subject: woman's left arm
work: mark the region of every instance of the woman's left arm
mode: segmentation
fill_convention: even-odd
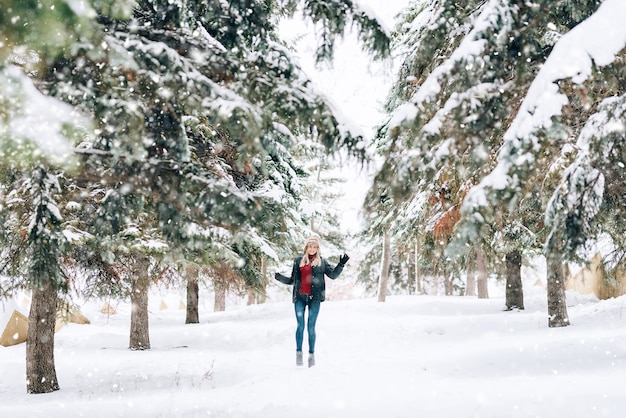
[[[336,279],[340,274],[349,258],[348,254],[344,254],[344,255],[340,257],[340,262],[333,268],[325,259],[325,273],[328,277],[332,279]]]

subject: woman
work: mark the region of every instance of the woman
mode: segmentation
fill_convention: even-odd
[[[285,276],[279,273],[275,273],[275,279],[285,284],[293,284],[293,299],[297,321],[296,338],[296,364],[299,366],[303,365],[302,345],[303,343],[305,310],[308,306],[307,328],[309,353],[308,358],[308,367],[315,366],[314,352],[316,336],[315,331],[315,326],[321,303],[325,298],[325,275],[335,280],[342,271],[349,258],[347,254],[342,255],[338,265],[333,268],[326,260],[321,257],[319,239],[311,236],[306,242],[302,256],[295,258],[291,276]]]

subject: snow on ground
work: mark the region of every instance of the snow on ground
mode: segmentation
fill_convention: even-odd
[[[493,298],[426,296],[395,296],[380,304],[373,299],[324,302],[318,322],[317,367],[295,367],[293,305],[287,300],[252,306],[239,305],[219,314],[201,309],[201,324],[184,325],[185,311],[174,308],[159,310],[153,297],[150,324],[152,349],[144,352],[128,351],[130,306],[121,304],[117,315],[105,316],[99,312],[100,303],[87,303],[82,310],[92,321],[91,325],[68,324],[56,334],[55,362],[61,390],[50,394],[28,395],[25,390],[25,344],[0,349],[0,417],[303,417],[556,417],[623,417],[626,404],[624,391],[626,358],[626,297],[605,301],[569,294],[569,313],[573,326],[557,329],[548,328],[545,289],[526,284],[526,311],[505,312],[501,286],[490,289]]]

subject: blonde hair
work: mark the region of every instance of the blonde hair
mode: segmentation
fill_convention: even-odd
[[[303,256],[300,263],[300,267],[302,267],[309,264],[309,263],[313,266],[321,266],[320,243],[319,238],[315,237],[309,237],[306,242],[303,251]],[[313,246],[317,247],[317,251],[313,260],[310,261],[308,255],[307,250],[309,246]]]

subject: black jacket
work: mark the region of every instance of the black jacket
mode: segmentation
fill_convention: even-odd
[[[325,282],[324,275],[325,275],[332,279],[336,279],[342,271],[344,266],[343,264],[339,264],[334,268],[322,257],[320,266],[312,266],[312,300],[325,301]],[[302,256],[300,256],[294,259],[291,276],[286,276],[276,272],[275,279],[285,284],[293,285],[293,302],[295,303],[300,285],[301,278],[300,267]]]

